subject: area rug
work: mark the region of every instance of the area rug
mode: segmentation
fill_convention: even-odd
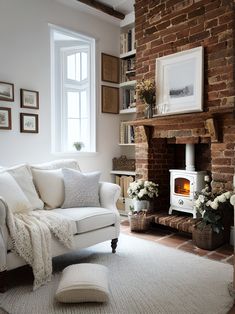
[[[51,282],[35,291],[32,291],[32,282],[13,287],[4,294],[0,295],[0,308],[11,314],[71,314],[75,313],[90,314],[133,314],[137,313],[158,314],[225,314],[232,306],[233,301],[228,291],[228,285],[232,280],[233,269],[231,265],[214,261],[187,253],[152,242],[121,234],[116,254],[111,254],[110,243],[106,242],[81,251],[61,257],[55,259],[54,263],[55,273]],[[60,277],[60,270],[71,263],[84,263],[84,262],[104,264],[109,268],[110,298],[109,302],[105,304],[59,304],[53,299]]]

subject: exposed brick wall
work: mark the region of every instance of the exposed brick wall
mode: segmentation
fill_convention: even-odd
[[[138,81],[144,78],[155,78],[155,66],[156,58],[200,46],[204,46],[204,111],[209,113],[217,110],[215,119],[218,123],[219,142],[215,144],[205,126],[205,116],[196,112],[190,119],[182,117],[170,120],[169,118],[153,120],[152,127],[148,127],[148,135],[145,134],[146,128],[136,127],[136,157],[137,161],[136,166],[139,177],[153,179],[164,186],[163,190],[166,192],[166,182],[169,183],[169,168],[180,166],[174,162],[177,153],[174,144],[170,144],[172,139],[174,143],[182,144],[187,143],[197,143],[196,156],[200,156],[196,161],[197,170],[208,170],[212,172],[215,188],[220,187],[232,190],[232,180],[235,164],[235,122],[233,113],[221,113],[226,108],[234,108],[235,92],[235,56],[235,14],[234,10],[235,4],[233,0],[158,0],[136,0],[136,37],[137,43],[136,66],[136,77]],[[137,104],[137,118],[143,117],[143,105],[138,99]]]

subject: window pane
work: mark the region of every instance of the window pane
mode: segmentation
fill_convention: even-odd
[[[73,54],[68,56],[67,57],[67,78],[70,79],[75,80],[75,55]]]
[[[89,130],[88,119],[81,119],[81,140],[84,144],[86,149],[89,147]]]
[[[67,98],[68,114],[68,118],[79,118],[79,92],[67,92]]]
[[[81,94],[81,118],[87,118],[88,116],[88,110],[87,95],[87,91],[82,91]]]
[[[76,53],[76,80],[79,81],[81,80],[81,75],[80,70],[81,72],[80,65],[80,53]]]
[[[88,59],[87,61],[88,57],[87,59],[87,53],[83,52],[82,53],[82,80],[86,79],[88,76],[88,72],[87,74],[88,68],[88,63],[87,65]]]
[[[74,149],[73,144],[74,142],[79,141],[80,141],[79,123],[79,119],[68,119],[68,131],[67,129],[68,134],[68,138],[67,143],[68,147],[67,148],[68,150],[72,150]]]

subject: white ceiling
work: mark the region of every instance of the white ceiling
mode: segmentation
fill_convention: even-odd
[[[71,7],[78,10],[82,12],[85,12],[95,16],[101,18],[101,19],[116,25],[120,25],[120,19],[114,17],[105,13],[95,9],[76,0],[54,0],[63,4],[64,5]],[[134,11],[134,6],[135,0],[97,0],[99,1],[110,6],[114,9],[121,12],[126,15],[127,14],[133,11]]]
[[[134,11],[134,6],[135,0],[98,0],[98,1],[111,7],[115,10],[116,10],[122,13],[127,14],[133,11]]]

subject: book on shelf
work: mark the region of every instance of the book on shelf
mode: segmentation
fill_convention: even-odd
[[[130,29],[127,32],[123,33],[120,34],[120,53],[122,54],[126,53],[135,49],[135,29],[134,27]]]
[[[133,108],[136,107],[136,96],[135,89],[133,88],[129,88],[131,89],[124,89],[123,91],[122,108],[123,109]]]
[[[134,128],[133,126],[128,124],[127,122],[123,121],[122,121],[120,125],[120,144],[131,144],[135,143],[135,139]]]
[[[134,80],[135,76],[135,59],[133,56],[132,58],[126,59],[121,59],[120,68],[120,82],[125,82],[129,81]]]
[[[118,177],[119,183],[120,189],[121,187],[121,192],[120,197],[128,198],[128,194],[127,191],[129,187],[129,184],[134,181],[134,180],[133,176],[119,176],[117,174],[116,179],[116,183],[117,181],[117,177]]]

